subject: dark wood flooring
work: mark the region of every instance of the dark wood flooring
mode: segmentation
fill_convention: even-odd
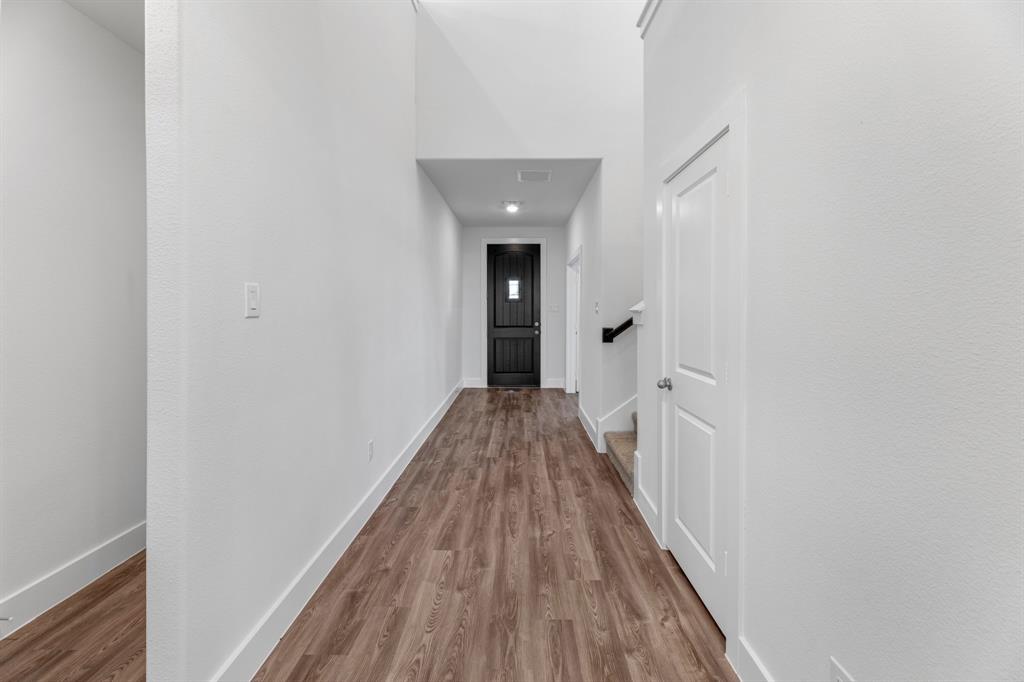
[[[658,548],[606,458],[596,454],[576,417],[577,403],[560,391],[466,389],[257,674],[255,680],[406,681],[423,680],[512,681],[736,680],[723,654],[724,640],[673,559]],[[145,553],[141,553],[0,642],[0,681],[80,680],[140,680],[145,678]]]
[[[0,680],[13,682],[72,681],[97,681],[118,682],[145,679],[145,553],[141,552],[130,559],[0,642]]]
[[[577,404],[561,391],[466,389],[256,675],[256,680],[408,681],[425,680],[509,681],[658,680],[669,682],[736,679],[724,657],[724,640],[677,565],[656,544],[606,458],[595,453],[576,416]]]

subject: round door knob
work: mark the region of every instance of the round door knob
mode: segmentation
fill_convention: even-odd
[[[535,335],[539,335],[539,330],[535,330]]]
[[[672,390],[672,382],[670,377],[666,377],[657,381],[657,387],[660,389],[665,389]]]

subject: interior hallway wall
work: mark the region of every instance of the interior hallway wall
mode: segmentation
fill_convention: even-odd
[[[486,348],[481,346],[483,325],[487,324],[482,309],[486,293],[482,278],[481,245],[484,239],[507,238],[544,238],[546,261],[542,263],[542,288],[544,303],[542,318],[541,387],[564,388],[565,342],[565,297],[566,229],[562,227],[510,227],[467,227],[462,230],[463,315],[462,338],[462,370],[466,385],[486,386],[487,376],[482,371]]]
[[[453,396],[461,378],[461,261],[459,223],[415,161],[414,10],[408,2],[351,1],[281,2],[147,2],[147,92],[150,162],[150,527],[147,666],[152,680],[249,679],[371,512]],[[261,284],[262,317],[243,320],[243,281]]]
[[[601,367],[605,344],[585,343],[586,339],[601,338],[601,317],[595,313],[593,302],[600,298],[600,280],[590,275],[591,271],[600,269],[602,253],[601,227],[602,223],[602,168],[598,167],[568,221],[566,228],[567,258],[574,256],[578,251],[581,255],[581,287],[579,322],[580,326],[579,361],[581,369]],[[592,439],[597,443],[597,424],[603,413],[600,400],[603,375],[602,371],[581,371],[578,381],[579,387],[579,402],[582,420]]]
[[[14,618],[0,623],[2,637],[141,549],[145,541],[145,181],[143,55],[63,2],[4,0],[0,17],[0,386],[0,614]]]
[[[599,258],[600,247],[587,248],[581,335],[581,402],[592,404],[590,415],[595,421],[636,393],[636,348],[629,341],[601,344],[600,327],[616,326],[629,317],[628,309],[641,298],[642,198],[642,44],[633,27],[644,3],[632,0],[604,2],[494,2],[487,0],[428,0],[419,15],[417,38],[417,149],[419,158],[602,158],[599,224],[594,226],[593,238],[611,257]],[[569,243],[568,254],[577,244]]]
[[[1024,529],[1021,518],[1024,376],[1022,322],[1024,193],[1024,6],[1018,3],[663,3],[646,39],[646,138],[649,188],[658,189],[660,164],[734,92],[746,87],[749,123],[748,435],[743,586],[746,640],[775,680],[826,679],[831,655],[857,680],[1024,680]],[[641,423],[642,486],[657,499],[659,488],[655,425]],[[646,272],[655,273],[660,241],[650,194]],[[658,401],[652,371],[641,378],[642,398]],[[656,363],[657,347],[644,347]]]

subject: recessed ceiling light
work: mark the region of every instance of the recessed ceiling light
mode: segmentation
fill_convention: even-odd
[[[521,202],[517,201],[504,201],[503,204],[506,211],[511,214],[515,214],[520,210],[521,206]]]

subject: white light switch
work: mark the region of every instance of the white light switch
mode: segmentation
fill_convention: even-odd
[[[258,283],[252,283],[248,282],[244,284],[244,299],[245,307],[244,318],[258,318],[260,315],[260,287]]]

